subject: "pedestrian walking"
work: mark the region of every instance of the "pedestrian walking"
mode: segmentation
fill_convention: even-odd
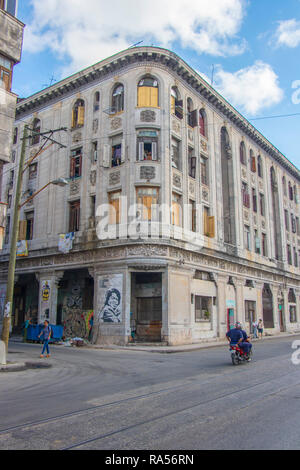
[[[263,321],[261,318],[258,323],[258,333],[261,339],[262,339],[264,330],[264,326]]]
[[[26,319],[25,320],[23,324],[23,342],[26,343],[27,341],[27,336],[29,325],[31,325],[31,319],[30,317]]]
[[[252,324],[253,330],[253,338],[257,339],[258,337],[258,321],[256,320],[254,320]]]
[[[52,330],[48,320],[45,320],[44,323],[44,327],[41,332],[38,336],[38,338],[42,337],[44,343],[43,345],[42,354],[41,352],[40,358],[43,358],[44,356],[45,351],[47,350],[47,356],[45,357],[50,357],[49,342],[51,335]]]

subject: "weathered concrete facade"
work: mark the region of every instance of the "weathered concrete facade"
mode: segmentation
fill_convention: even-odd
[[[222,338],[233,320],[241,320],[250,330],[252,319],[263,318],[268,332],[300,330],[299,211],[299,171],[179,57],[169,51],[157,48],[145,47],[128,50],[83,71],[19,103],[15,125],[21,136],[25,122],[36,125],[41,131],[66,126],[69,130],[58,138],[67,148],[52,147],[40,156],[34,169],[25,175],[24,192],[33,191],[60,177],[71,178],[67,188],[50,186],[23,209],[21,219],[27,220],[32,232],[27,230],[29,256],[17,262],[18,279],[33,273],[39,282],[38,321],[49,318],[53,323],[67,321],[58,311],[59,304],[69,319],[73,308],[88,314],[91,310],[91,295],[94,314],[93,341],[103,344],[125,344],[133,338],[142,341],[163,341],[169,344],[180,344]],[[127,210],[141,200],[145,205],[149,199],[174,210],[159,217],[141,216],[134,238],[128,232]],[[107,239],[98,240],[96,209],[106,204],[111,208],[120,197],[118,224],[110,220]],[[72,231],[80,202],[80,212],[73,248],[67,255],[58,252],[58,236]],[[159,222],[169,233],[146,239],[143,234],[151,222]],[[5,276],[9,251],[9,233],[7,244],[0,261],[0,290],[5,291]],[[75,290],[69,300],[59,300],[71,284]],[[27,157],[33,156],[39,147],[39,143],[31,142]],[[50,291],[49,297],[43,300],[43,287],[47,281]],[[19,157],[18,143],[15,144],[16,162]],[[27,313],[21,304],[19,318]],[[71,279],[83,279],[75,285]]]
[[[12,157],[13,127],[15,116],[17,97],[11,90],[13,71],[14,65],[20,62],[22,48],[24,24],[19,21],[15,16],[16,12],[12,5],[10,5],[12,15],[0,7],[0,187],[2,191],[2,177],[3,165],[11,161]]]

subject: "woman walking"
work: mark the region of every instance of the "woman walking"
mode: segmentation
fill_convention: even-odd
[[[50,324],[49,326],[49,321],[45,320],[44,323],[44,327],[40,334],[38,336],[39,339],[42,335],[42,338],[44,343],[41,355],[40,354],[40,358],[43,358],[44,356],[45,351],[47,350],[47,356],[45,357],[50,357],[49,345],[49,341],[51,337],[51,332],[52,330]]]
[[[263,321],[261,318],[258,323],[258,332],[260,336],[261,340],[263,336],[264,326]]]

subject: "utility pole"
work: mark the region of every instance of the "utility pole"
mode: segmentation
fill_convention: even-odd
[[[38,133],[32,130],[26,125],[25,125],[23,134],[21,154],[20,156],[18,177],[15,196],[13,221],[11,241],[9,262],[6,297],[5,301],[4,314],[2,329],[2,340],[5,344],[7,352],[8,346],[10,326],[12,311],[14,288],[15,272],[17,248],[17,244],[19,233],[20,204],[22,188],[24,169],[26,150],[26,145],[27,139],[32,137],[30,134],[28,137],[28,129],[32,132],[33,136],[40,135],[45,141],[44,143],[37,153],[31,160],[31,161],[39,155],[44,149],[45,145],[48,141],[59,144],[61,148],[65,146],[58,142],[47,136],[47,134],[53,135],[53,133],[62,130],[66,131],[67,129],[63,128],[50,131],[46,133]]]
[[[21,153],[20,157],[18,177],[15,198],[12,233],[10,252],[8,272],[7,287],[4,311],[4,314],[2,330],[2,339],[6,346],[6,351],[8,348],[10,322],[12,310],[12,306],[14,285],[17,245],[19,230],[19,219],[20,213],[18,209],[20,202],[22,188],[23,174],[23,170],[25,159],[27,135],[28,129],[25,124],[23,135],[23,139]]]

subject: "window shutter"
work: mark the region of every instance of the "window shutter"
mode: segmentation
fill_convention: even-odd
[[[144,214],[143,215],[143,219],[146,220],[151,221],[151,217],[152,201],[152,196],[145,196],[143,199],[143,210]]]
[[[73,130],[76,126],[75,111],[75,109],[73,109],[72,112],[72,128]]]
[[[78,120],[77,124],[80,126],[83,126],[84,124],[85,113],[85,109],[84,106],[79,106],[78,109]]]
[[[70,163],[70,177],[73,178],[74,178],[75,174],[75,158],[72,158],[71,156]]]
[[[148,107],[150,104],[150,100],[149,87],[138,87],[138,107]]]
[[[171,96],[171,114],[175,115],[173,114],[175,114],[176,104],[176,98],[173,96]]]
[[[103,158],[103,165],[105,168],[109,168],[110,167],[109,152],[110,146],[107,144],[104,145]]]
[[[179,100],[175,102],[176,110],[176,116],[181,119],[183,119],[183,100]]]
[[[152,142],[152,159],[153,161],[157,161],[157,142]]]
[[[121,144],[121,162],[123,163],[125,162],[126,152],[125,141],[126,140],[122,139]]]
[[[26,240],[27,226],[27,221],[25,220],[23,220],[19,222],[19,233],[18,240]]]
[[[150,87],[150,106],[153,107],[158,107],[158,88]]]
[[[213,216],[209,217],[208,218],[208,235],[210,238],[214,238],[215,236],[215,217]]]
[[[195,128],[198,125],[197,120],[197,110],[193,110],[195,111],[192,111],[191,116],[191,127]]]
[[[144,159],[144,142],[139,142],[138,147],[139,149],[139,153],[138,157],[139,161],[143,161]]]
[[[256,160],[254,156],[251,158],[251,168],[252,172],[256,172]]]
[[[208,236],[209,226],[208,219],[209,219],[208,215],[206,211],[204,211],[204,235],[207,236]]]

